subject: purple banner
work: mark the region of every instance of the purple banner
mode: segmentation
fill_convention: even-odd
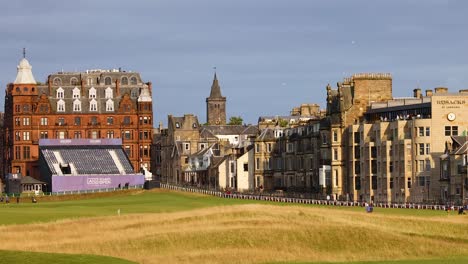
[[[52,192],[74,191],[83,190],[101,189],[110,188],[118,188],[120,183],[120,187],[123,188],[127,184],[130,186],[140,185],[144,184],[145,179],[143,174],[134,174],[128,175],[98,175],[64,176],[52,176]]]
[[[122,139],[118,138],[115,138],[111,139],[40,139],[39,141],[39,145],[42,146],[77,146],[98,145],[122,145]]]

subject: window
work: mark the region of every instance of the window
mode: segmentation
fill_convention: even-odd
[[[294,148],[293,143],[287,143],[287,147],[286,151],[289,152],[293,152],[294,150]]]
[[[184,143],[184,150],[186,151],[190,150],[190,143]]]
[[[425,144],[423,143],[419,143],[419,155],[424,155],[425,153]]]
[[[113,100],[109,99],[106,102],[106,111],[110,112],[113,111],[114,111],[114,104]]]
[[[248,171],[248,163],[244,163],[243,166],[244,171]]]
[[[65,112],[65,103],[61,98],[57,103],[57,112]]]
[[[74,125],[81,125],[81,117],[75,117],[74,120]]]
[[[175,122],[177,123],[175,124],[176,128],[180,128],[180,126],[179,122]]]
[[[28,131],[24,132],[23,133],[23,140],[27,141],[30,140],[30,132]]]
[[[21,133],[19,132],[15,132],[15,141],[20,141],[21,139]]]
[[[16,126],[20,126],[21,124],[21,118],[17,117],[15,119],[15,124]]]
[[[23,104],[23,112],[29,112],[30,110],[30,105],[29,104],[25,104],[24,106]]]
[[[95,98],[96,98],[96,89],[93,87],[92,86],[89,90],[89,97],[90,99]]]
[[[333,133],[333,141],[336,142],[338,141],[338,134],[336,130],[334,130]]]
[[[430,153],[430,143],[428,143],[424,146],[427,146],[425,147],[426,149],[426,155],[429,155]]]
[[[271,143],[267,143],[267,152],[269,152],[270,153],[272,149],[272,144]]]
[[[359,144],[360,142],[360,133],[358,132],[354,132],[354,142],[355,144]]]
[[[336,149],[333,149],[333,160],[338,160],[338,149],[334,148]]]
[[[95,139],[99,138],[99,134],[98,131],[91,131],[90,137],[91,139]]]
[[[258,158],[256,158],[256,170],[259,170],[260,168],[260,159]]]
[[[355,190],[360,190],[361,188],[361,184],[360,177],[355,177],[354,180]]]
[[[40,120],[40,125],[44,126],[48,125],[48,118],[46,117],[41,117]]]
[[[62,81],[59,77],[55,77],[53,80],[53,85],[56,86],[62,85]]]
[[[73,99],[79,99],[80,97],[80,89],[76,87],[73,89]]]
[[[15,105],[15,112],[20,112],[21,110],[21,106],[19,105]]]
[[[112,117],[107,117],[107,125],[112,125],[114,122],[114,118]]]
[[[199,148],[199,150],[201,150],[205,149],[206,146],[205,143],[200,143]]]
[[[89,111],[95,111],[93,112],[97,111],[97,101],[94,99],[93,98],[90,102],[90,106]]]
[[[130,116],[124,116],[123,123],[124,125],[128,125],[131,124],[130,120]]]
[[[112,99],[113,97],[113,91],[111,87],[109,87],[105,89],[105,98],[108,99]]]
[[[124,131],[123,134],[124,132],[124,137],[123,138],[127,140],[133,139],[132,138],[132,136],[130,135],[132,135],[130,131]]]
[[[81,111],[81,101],[77,99],[73,102],[73,110],[74,112],[78,112]]]
[[[407,178],[407,188],[410,189],[412,184],[411,179],[412,178]]]
[[[63,99],[64,97],[64,89],[60,87],[59,87],[56,92],[56,98],[59,99]]]
[[[425,130],[426,133],[425,134],[426,136],[430,136],[430,127],[426,127],[426,132]]]
[[[128,145],[124,147],[125,153],[126,153],[128,157],[132,157],[132,153],[131,146],[128,146]]]
[[[234,164],[232,161],[230,164],[230,172],[233,173],[234,173]]]
[[[377,176],[372,176],[371,178],[372,184],[371,182],[372,186],[372,189],[375,190],[377,189]]]
[[[40,106],[40,111],[41,113],[45,113],[49,111],[49,109],[48,105],[42,104]]]
[[[390,161],[389,164],[389,172],[392,173],[393,171],[393,161]]]
[[[41,131],[40,134],[40,138],[43,139],[47,139],[48,137],[48,132],[46,131]]]
[[[130,84],[132,85],[136,85],[137,83],[137,78],[135,77],[131,77],[130,80]]]
[[[425,130],[424,129],[426,128],[422,127],[418,127],[418,131],[419,131],[418,135],[419,137],[423,137],[424,135]]]
[[[354,164],[355,165],[354,168],[354,173],[356,174],[360,174],[360,161],[355,161]]]
[[[23,125],[26,126],[30,125],[30,118],[29,117],[25,117],[24,119],[23,117]]]
[[[77,139],[82,138],[81,131],[75,131],[74,134],[74,138]]]
[[[374,146],[372,146],[371,149],[371,158],[377,158],[377,148]]]
[[[445,136],[452,136],[450,135],[457,136],[458,134],[458,126],[445,126]]]
[[[98,120],[96,116],[92,116],[90,120],[91,125],[98,125]]]
[[[20,146],[16,146],[15,149],[15,159],[21,159],[21,148]]]
[[[105,81],[105,85],[111,85],[111,81],[112,83],[111,77],[106,77],[104,83]]]
[[[425,159],[425,171],[430,171],[431,169],[431,162],[428,158],[426,161]]]
[[[78,85],[78,79],[76,77],[72,77],[70,80],[70,85]]]
[[[425,162],[424,160],[420,160],[416,162],[418,162],[418,168],[419,170],[417,171],[421,172],[424,172],[425,170]]]
[[[107,138],[114,138],[114,131],[110,130],[112,131],[107,131]]]
[[[128,85],[128,78],[126,77],[122,77],[121,82],[122,85]]]
[[[61,117],[60,116],[57,120],[57,125],[61,125],[59,126],[64,125],[65,125],[65,118]]]
[[[26,159],[30,159],[30,147],[28,146],[24,146],[23,149],[23,158]]]

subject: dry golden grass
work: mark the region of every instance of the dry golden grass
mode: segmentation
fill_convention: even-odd
[[[62,220],[50,223],[21,225],[0,226],[1,239],[0,249],[68,253],[81,253],[112,256],[131,260],[141,263],[254,263],[272,261],[347,261],[370,260],[424,259],[458,256],[468,256],[468,220],[467,216],[423,217],[373,214],[335,209],[309,207],[264,205],[249,204],[245,205],[215,207],[174,213],[146,214]]]

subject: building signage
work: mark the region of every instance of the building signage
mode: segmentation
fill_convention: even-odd
[[[441,105],[441,108],[444,109],[448,109],[461,108],[461,106],[465,105],[466,101],[462,99],[446,99],[442,100],[436,100],[436,104]]]
[[[109,178],[87,178],[87,184],[90,185],[96,185],[111,184],[111,179]]]

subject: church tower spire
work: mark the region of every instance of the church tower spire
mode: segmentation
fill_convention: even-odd
[[[213,82],[211,88],[210,96],[206,99],[207,111],[207,123],[211,125],[226,125],[226,97],[223,97],[221,93],[221,89],[218,81],[216,72],[215,71]]]

